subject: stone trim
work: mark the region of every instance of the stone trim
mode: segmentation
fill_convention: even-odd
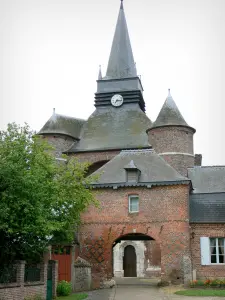
[[[162,155],[184,155],[188,156],[195,157],[195,155],[188,153],[173,152],[167,152],[163,153],[161,153],[157,154],[161,156]]]

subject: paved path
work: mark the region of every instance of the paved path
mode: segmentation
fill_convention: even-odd
[[[181,287],[176,287],[158,288],[156,280],[151,281],[147,280],[143,280],[135,281],[132,279],[127,280],[129,281],[123,282],[117,282],[116,288],[100,290],[89,292],[89,296],[87,300],[146,300],[204,300],[202,299],[209,300],[224,300],[224,297],[191,297],[175,295],[174,292],[183,288]]]
[[[129,285],[131,286],[119,286],[113,291],[115,291],[114,295],[112,294],[111,293],[111,298],[108,299],[113,300],[127,300],[125,299],[132,300],[184,300],[201,300],[205,299],[210,300],[224,300],[224,297],[192,297],[182,296],[176,295],[172,293],[168,293],[161,289],[160,288],[151,286],[149,287],[145,285],[141,286],[133,286]],[[99,298],[99,300],[104,300],[100,298]]]

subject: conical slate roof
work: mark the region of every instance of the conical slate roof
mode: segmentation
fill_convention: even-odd
[[[62,115],[54,113],[56,112],[54,111],[52,115],[42,128],[38,133],[38,134],[42,135],[57,134],[69,136],[76,139],[79,139],[80,137],[81,132],[82,128],[86,121],[82,119],[79,119]]]
[[[135,64],[132,50],[127,25],[124,11],[123,7],[123,3],[121,0],[121,4],[118,18],[117,23],[110,54],[106,76],[104,79],[113,79],[133,77],[137,77],[137,73]]]
[[[160,112],[156,120],[153,124],[151,128],[166,126],[183,126],[190,127],[186,122],[180,112],[177,106],[170,93],[170,91],[169,89],[168,95]]]

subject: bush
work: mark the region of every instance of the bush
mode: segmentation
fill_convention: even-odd
[[[224,288],[225,286],[225,280],[217,279],[205,279],[204,281],[202,280],[198,280],[190,281],[190,287],[201,287],[208,288],[212,287],[217,288]]]
[[[59,282],[57,286],[57,295],[60,296],[66,296],[70,295],[72,291],[72,287],[71,283],[68,282],[64,280],[63,280]]]

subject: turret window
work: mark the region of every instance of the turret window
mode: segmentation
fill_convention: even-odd
[[[129,213],[135,213],[139,212],[139,196],[137,195],[130,195],[129,198]]]

